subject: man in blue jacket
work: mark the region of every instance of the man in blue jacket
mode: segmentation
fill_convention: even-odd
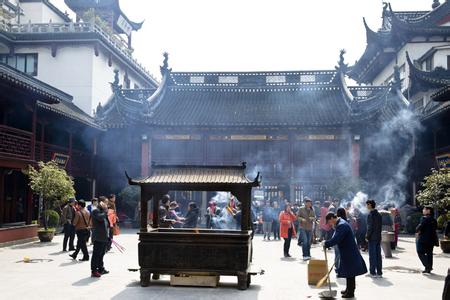
[[[381,245],[382,219],[381,215],[376,208],[376,204],[374,200],[366,200],[366,206],[369,211],[369,215],[367,217],[367,228],[366,239],[368,242],[369,257],[370,271],[370,276],[374,278],[378,278],[382,277],[382,268]]]
[[[356,285],[355,282],[355,277],[366,273],[367,269],[364,261],[359,251],[351,226],[345,221],[338,217],[333,213],[331,212],[326,215],[326,220],[327,224],[334,226],[335,230],[333,237],[329,240],[325,241],[324,245],[324,249],[337,245],[340,253],[340,264],[337,270],[337,277],[346,278],[346,289],[340,293],[342,293],[342,298],[353,298]]]

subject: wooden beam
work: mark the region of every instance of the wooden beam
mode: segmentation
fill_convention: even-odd
[[[147,232],[147,226],[148,222],[147,218],[148,214],[147,203],[149,195],[148,194],[148,189],[143,185],[141,185],[141,191],[140,210],[140,232]]]

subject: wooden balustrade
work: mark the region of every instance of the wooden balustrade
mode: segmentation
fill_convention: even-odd
[[[0,125],[0,156],[10,157],[24,159],[31,159],[31,145],[32,133],[30,132],[14,128],[2,125]]]

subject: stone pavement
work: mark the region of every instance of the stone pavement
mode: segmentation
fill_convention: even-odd
[[[56,236],[53,242],[48,244],[36,242],[8,247],[0,249],[0,299],[160,299],[284,299],[318,299],[318,293],[322,290],[307,285],[306,269],[308,265],[301,260],[301,251],[294,241],[291,246],[292,259],[285,259],[282,255],[283,241],[263,242],[261,236],[255,236],[254,245],[254,265],[265,270],[265,274],[252,277],[252,286],[247,291],[239,291],[236,286],[236,277],[221,277],[219,288],[177,287],[169,287],[169,276],[162,276],[160,281],[153,281],[149,287],[143,288],[139,286],[139,272],[129,272],[127,268],[138,268],[137,247],[137,236],[134,230],[122,230],[122,234],[115,239],[127,250],[122,254],[116,249],[105,255],[105,267],[111,272],[99,279],[90,277],[90,263],[74,261],[68,256],[69,252],[61,252],[62,235]],[[416,255],[413,237],[401,237],[398,251],[394,252],[394,259],[383,259],[384,279],[374,279],[364,276],[357,277],[356,299],[364,300],[377,299],[430,299],[437,300],[441,298],[445,276],[450,265],[450,255],[444,253],[438,248],[434,248],[434,270],[432,275],[421,275],[422,266]],[[345,287],[345,280],[333,278],[333,289],[340,291]],[[313,257],[323,259],[323,253],[319,246],[314,246],[312,250]],[[25,255],[32,259],[32,263],[23,263]],[[362,254],[368,265],[368,254]]]

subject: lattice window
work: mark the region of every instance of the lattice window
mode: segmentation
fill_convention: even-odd
[[[371,95],[372,94],[372,90],[357,90],[356,95],[358,97],[367,97]]]
[[[219,76],[218,78],[218,82],[221,83],[229,83],[227,84],[234,83],[238,83],[238,76]]]
[[[315,82],[316,80],[316,76],[314,74],[310,74],[308,75],[300,75],[300,82]]]
[[[286,76],[282,75],[269,75],[267,76],[266,77],[266,83],[285,83],[286,81]]]
[[[205,77],[203,76],[190,76],[190,83],[198,84],[203,83],[204,83],[205,79]]]

